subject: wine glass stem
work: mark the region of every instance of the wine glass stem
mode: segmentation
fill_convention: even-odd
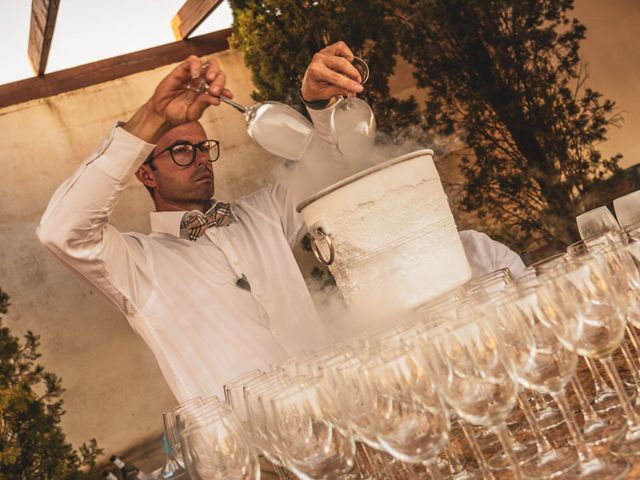
[[[637,430],[640,426],[640,419],[638,415],[631,405],[630,400],[624,388],[623,383],[619,375],[616,367],[611,356],[608,356],[600,359],[612,382],[626,416],[627,424],[630,430]]]
[[[487,461],[478,444],[474,433],[470,427],[466,422],[459,420],[459,424],[462,429],[464,434],[477,461],[481,471],[484,480],[495,480],[495,477],[491,471],[488,465]]]
[[[514,478],[517,480],[522,480],[522,474],[520,466],[518,461],[513,451],[511,437],[507,427],[504,422],[494,427],[494,430],[498,437],[509,462],[513,470]]]
[[[580,462],[585,463],[593,458],[593,453],[586,443],[582,434],[571,411],[571,409],[566,399],[565,392],[561,391],[562,392],[553,393],[552,396],[554,400],[557,404],[561,412],[579,455]]]
[[[453,449],[453,446],[450,442],[449,445],[444,447],[444,454],[447,460],[449,472],[450,476],[455,476],[461,473],[465,469],[465,465],[464,461],[460,459],[458,455]]]
[[[635,329],[632,324],[628,323],[626,325],[626,332],[633,347],[636,352],[636,356],[640,356],[640,339],[637,334]]]
[[[595,363],[590,358],[584,357],[585,362],[591,373],[594,380],[596,391],[595,396],[596,398],[605,391],[610,390],[608,385],[604,380],[600,374]]]
[[[636,394],[640,394],[640,379],[637,367],[632,354],[627,343],[623,340],[620,347],[624,358],[630,371],[630,373],[636,392]]]
[[[539,425],[524,393],[521,390],[518,394],[518,399],[520,407],[524,413],[530,429],[534,436],[536,442],[536,446],[538,451],[538,455],[551,451],[552,447],[550,443],[539,427]]]
[[[425,466],[430,475],[432,480],[443,480],[443,478],[437,466],[435,461],[431,460],[433,461],[425,462]]]
[[[589,401],[587,397],[583,387],[579,379],[575,375],[571,380],[572,386],[584,417],[585,423],[590,422],[596,422],[603,421],[597,413]]]

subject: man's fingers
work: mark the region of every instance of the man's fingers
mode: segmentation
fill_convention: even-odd
[[[350,61],[343,57],[333,56],[325,58],[325,62],[328,67],[333,70],[342,73],[358,83],[362,82],[361,76],[358,70],[354,67]]]
[[[194,55],[191,55],[186,59],[176,68],[175,72],[181,75],[181,77],[197,78],[200,76],[202,63],[198,57]]]
[[[209,87],[208,91],[215,96],[219,96],[223,90],[225,86],[226,80],[226,75],[221,71],[216,72],[214,77],[210,79]]]
[[[363,90],[363,86],[358,82],[349,78],[344,75],[333,70],[325,65],[315,70],[312,79],[316,82],[323,83],[327,83],[341,89],[351,92],[360,92]]]
[[[350,63],[353,59],[354,55],[353,53],[346,43],[342,41],[339,41],[335,43],[324,48],[321,52],[326,53],[329,55],[333,55],[340,56],[346,58]]]

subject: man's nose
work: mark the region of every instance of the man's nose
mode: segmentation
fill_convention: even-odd
[[[209,157],[210,159],[208,152],[203,151],[202,149],[196,148],[196,152],[195,153],[196,155],[194,163],[197,167],[201,167],[199,166],[204,165],[206,168],[210,162],[209,161]]]

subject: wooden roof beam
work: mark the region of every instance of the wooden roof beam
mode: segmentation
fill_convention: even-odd
[[[179,41],[187,38],[222,2],[222,0],[186,0],[186,1],[171,21],[171,25],[175,38]]]
[[[35,74],[39,76],[44,74],[47,62],[59,7],[60,0],[32,0],[32,6],[29,37],[28,54],[30,62]]]

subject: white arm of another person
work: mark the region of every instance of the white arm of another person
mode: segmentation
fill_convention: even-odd
[[[459,231],[460,236],[472,273],[472,277],[476,278],[496,270],[503,268],[509,268],[514,277],[520,277],[525,270],[525,266],[518,254],[503,244],[492,239],[486,234],[472,230]]]
[[[135,238],[124,235],[107,222],[128,180],[153,149],[153,145],[146,143],[119,127],[114,127],[96,151],[85,160],[77,171],[59,187],[52,197],[37,229],[37,234],[41,242],[69,268],[84,277],[112,304],[128,315],[133,315],[149,295],[149,289],[141,285],[151,285],[151,280],[146,277],[144,253],[142,247]]]

